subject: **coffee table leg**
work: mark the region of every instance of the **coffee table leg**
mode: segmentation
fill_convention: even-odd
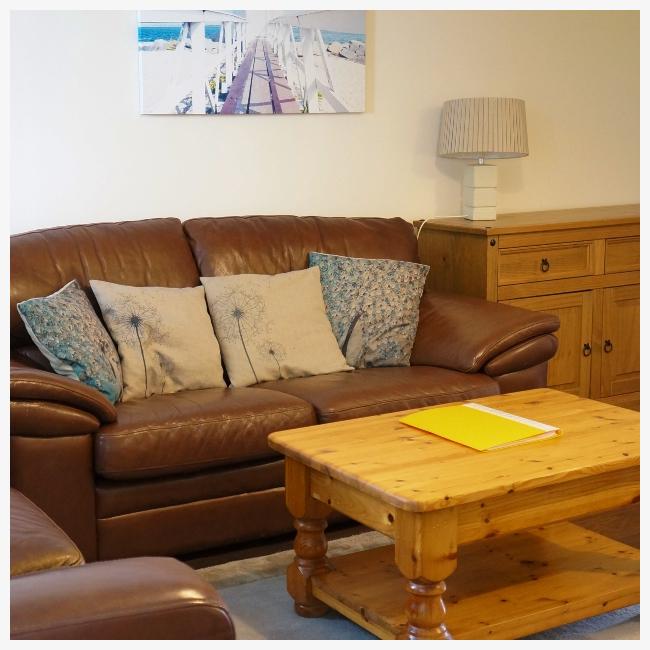
[[[285,462],[287,508],[295,518],[295,526],[297,533],[294,544],[295,557],[287,572],[287,590],[294,600],[295,611],[300,615],[306,617],[318,617],[326,613],[329,608],[313,596],[311,589],[311,577],[329,571],[331,567],[326,556],[327,548],[327,540],[324,533],[327,523],[326,517],[332,509],[311,497],[309,478],[309,469],[288,457]]]
[[[423,580],[408,580],[406,588],[408,595],[406,606],[408,621],[407,627],[402,638],[407,639],[451,639],[452,637],[445,624],[446,609],[442,596],[446,588],[445,581],[440,581],[436,583]]]
[[[395,521],[395,555],[396,563],[401,572],[407,579],[406,591],[408,595],[406,602],[407,624],[400,638],[407,639],[451,639],[452,637],[445,624],[446,610],[443,597],[446,587],[444,580],[455,570],[457,562],[457,514],[454,508],[425,513],[397,511]]]

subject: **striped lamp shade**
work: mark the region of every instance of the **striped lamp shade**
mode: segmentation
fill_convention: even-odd
[[[522,99],[508,98],[483,97],[448,100],[443,104],[438,150],[439,156],[459,158],[510,158],[526,156],[529,154],[526,123],[525,103]]]

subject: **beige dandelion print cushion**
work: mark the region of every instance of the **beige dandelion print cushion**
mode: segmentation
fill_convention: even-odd
[[[121,361],[123,381],[123,401],[176,391],[220,387],[225,387],[219,347],[207,310],[203,287],[186,288],[134,287],[92,280],[90,284],[100,306],[104,320],[117,347]]]
[[[351,370],[339,348],[326,313],[320,282],[320,272],[317,268],[274,275],[241,275],[201,278],[206,291],[208,305],[228,375],[232,386],[239,387],[277,379],[299,377]]]

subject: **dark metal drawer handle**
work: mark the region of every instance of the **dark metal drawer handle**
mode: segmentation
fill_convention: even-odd
[[[584,356],[587,357],[591,355],[592,351],[591,345],[588,343],[584,343],[583,347],[583,351],[582,351]]]
[[[550,264],[547,258],[542,258],[540,267],[542,272],[544,272],[544,273],[548,272],[550,268]]]
[[[612,340],[607,339],[604,343],[604,350],[606,353],[610,353],[613,349],[613,345],[611,341]]]

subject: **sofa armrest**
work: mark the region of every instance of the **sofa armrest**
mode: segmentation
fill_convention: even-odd
[[[553,357],[558,347],[558,339],[552,334],[547,334],[527,340],[519,345],[513,346],[502,353],[491,358],[489,362],[484,365],[482,371],[489,376],[494,377],[512,373],[544,363]]]
[[[10,572],[12,577],[51,569],[85,564],[84,559],[79,549],[59,526],[29,499],[16,489],[10,488]]]
[[[90,413],[60,403],[28,400],[10,400],[10,435],[15,436],[20,436],[36,438],[49,438],[65,436],[75,436],[93,433],[99,429],[100,423],[98,419]]]
[[[149,557],[100,562],[77,567],[57,569],[13,578],[10,582],[10,605],[11,639],[234,639],[234,628],[229,615],[215,590],[187,566],[171,558],[153,558]]]
[[[83,383],[46,371],[34,368],[13,360],[10,365],[10,397],[12,401],[22,402],[27,401],[53,403],[85,412],[96,418],[101,423],[107,423],[114,422],[117,418],[116,408],[97,390]]]
[[[419,323],[411,358],[411,365],[433,365],[464,372],[479,372],[492,360],[513,348],[521,347],[526,342],[552,333],[559,328],[559,319],[554,315],[542,313],[471,297],[433,292],[425,292],[420,303]],[[517,369],[517,363],[526,364],[522,368],[547,360],[535,351],[535,361],[529,364],[526,353],[514,355],[516,363],[509,363],[510,372]],[[551,357],[556,350],[547,344],[545,348]]]

